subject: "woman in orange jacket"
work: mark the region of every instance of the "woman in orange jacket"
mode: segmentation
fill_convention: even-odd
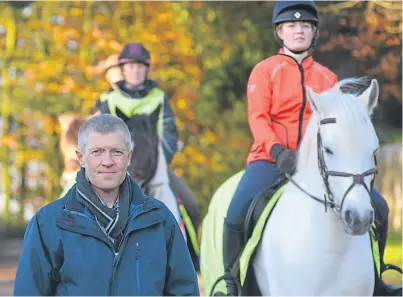
[[[274,7],[272,23],[275,29],[275,35],[281,46],[279,53],[260,62],[254,67],[250,75],[247,87],[249,125],[254,138],[254,142],[248,156],[246,170],[238,186],[228,210],[224,225],[224,265],[228,294],[232,296],[238,293],[235,281],[231,277],[230,272],[243,246],[244,221],[249,207],[254,197],[260,192],[268,188],[284,176],[284,172],[291,174],[296,170],[296,151],[299,146],[312,112],[306,93],[306,86],[310,87],[317,93],[327,90],[337,82],[337,77],[333,72],[313,60],[310,54],[318,37],[318,14],[313,1],[278,1]],[[382,223],[378,228],[380,235],[380,250],[382,257],[386,242],[388,213],[388,207],[386,202],[378,192],[373,190],[371,195],[379,216],[377,220]]]

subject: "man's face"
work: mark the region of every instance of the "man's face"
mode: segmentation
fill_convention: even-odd
[[[128,151],[125,145],[123,132],[114,132],[107,134],[103,134],[95,132],[91,132],[87,140],[87,145],[84,152],[77,151],[77,156],[82,167],[85,167],[87,178],[91,181],[92,186],[104,192],[110,192],[118,189],[125,178],[127,169],[132,153],[132,151]]]

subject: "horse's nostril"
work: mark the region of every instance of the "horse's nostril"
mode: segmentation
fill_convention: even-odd
[[[352,226],[354,223],[354,215],[353,211],[349,210],[348,209],[345,213],[345,220],[348,225]]]

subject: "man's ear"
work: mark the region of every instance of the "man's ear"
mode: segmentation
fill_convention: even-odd
[[[128,160],[128,165],[126,166],[129,166],[131,162],[133,151],[132,149],[128,154],[128,158],[129,162]]]
[[[85,167],[85,165],[83,159],[84,157],[82,152],[78,150],[74,151],[76,152],[76,155],[78,160],[81,167]]]

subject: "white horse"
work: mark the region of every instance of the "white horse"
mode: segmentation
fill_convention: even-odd
[[[376,80],[372,80],[370,86],[360,95],[342,93],[340,88],[349,84],[360,84],[360,80],[350,79],[342,81],[331,89],[319,95],[307,87],[307,92],[313,112],[300,147],[297,172],[287,186],[264,230],[261,243],[257,249],[253,267],[261,293],[265,295],[372,295],[375,281],[374,266],[370,240],[369,229],[374,219],[374,210],[371,204],[370,192],[376,169],[375,156],[379,147],[379,142],[370,118],[372,112],[378,101],[379,87]],[[328,203],[326,212],[323,204]]]
[[[359,79],[348,79],[340,82],[328,91],[317,94],[307,87],[307,93],[312,112],[304,137],[298,152],[299,156],[296,173],[284,187],[284,191],[264,228],[261,239],[251,263],[260,291],[264,295],[364,295],[369,296],[373,293],[375,281],[375,272],[369,230],[374,220],[374,210],[371,204],[370,192],[376,172],[375,156],[379,147],[379,142],[374,128],[371,122],[370,116],[378,101],[379,87],[376,80],[372,80],[370,85],[360,96],[358,90],[369,86]],[[222,261],[222,227],[229,203],[244,172],[239,172],[226,181],[215,193],[210,203],[208,212],[203,222],[203,230],[201,244],[201,270],[206,293],[219,291],[226,292],[223,281],[219,282],[224,272]]]

